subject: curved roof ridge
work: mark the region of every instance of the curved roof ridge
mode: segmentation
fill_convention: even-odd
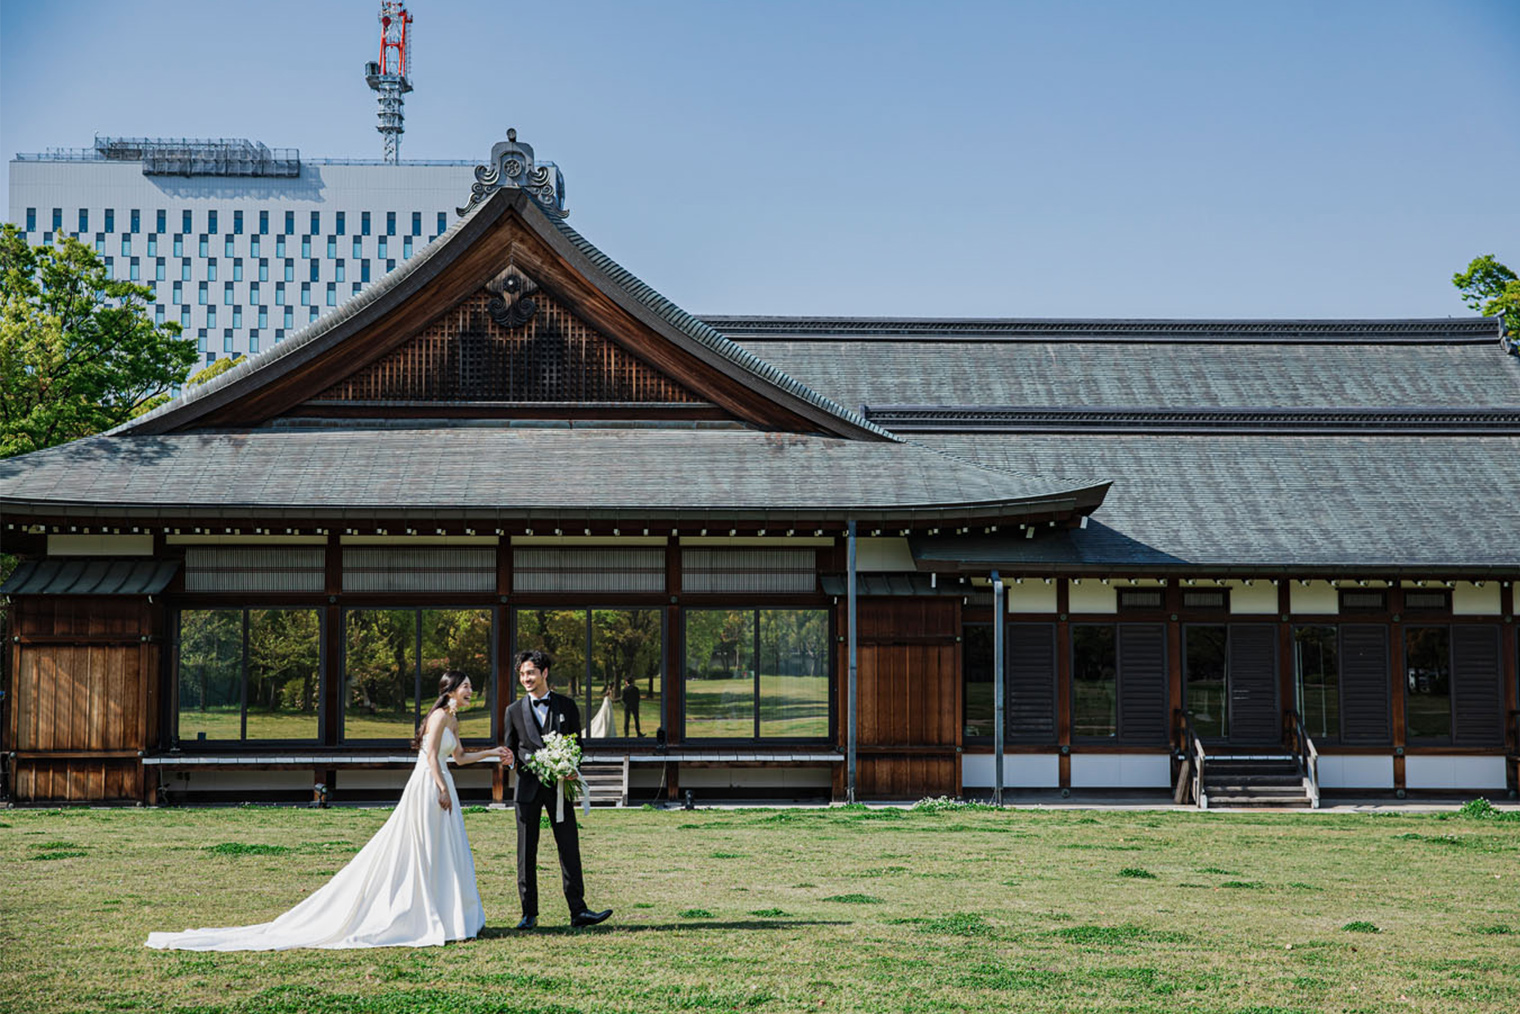
[[[539,212],[610,280],[643,306],[705,347],[728,360],[740,368],[761,378],[789,394],[858,428],[890,440],[901,439],[863,416],[822,395],[724,336],[705,321],[684,310],[626,269],[589,241],[563,219],[537,208]]]
[[[459,217],[441,234],[421,249],[416,255],[342,303],[333,311],[309,323],[285,339],[260,352],[243,357],[242,363],[207,381],[185,386],[180,396],[99,435],[112,436],[129,432],[172,412],[177,412],[230,386],[288,356],[295,354],[370,307],[428,264],[448,242],[478,212],[478,204],[466,215]]]

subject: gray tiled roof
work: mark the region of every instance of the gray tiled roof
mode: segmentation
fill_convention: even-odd
[[[966,516],[968,512],[1070,510],[1075,499],[1091,505],[1102,498],[1104,482],[1067,483],[969,463],[916,444],[730,430],[604,429],[461,427],[429,429],[273,429],[91,438],[0,462],[0,510],[22,511],[36,504],[77,514],[183,515],[312,517],[390,515],[410,512],[443,517],[550,516],[678,516],[716,513],[735,518],[824,513],[841,518]]]
[[[1299,407],[1520,406],[1520,358],[1504,354],[1496,344],[1367,345],[1259,344],[1086,344],[1078,342],[967,342],[838,340],[779,341],[744,339],[757,355],[835,400],[848,405],[962,405],[1150,407]]]
[[[1042,532],[1018,550],[1025,559],[1064,563],[1159,565],[1182,563],[1222,566],[1294,566],[1520,568],[1520,539],[1516,535],[1516,513],[1520,500],[1520,437],[1310,437],[1106,436],[1023,434],[925,434],[920,442],[997,467],[1034,472],[1055,469],[1116,476],[1112,490],[1086,531]]]

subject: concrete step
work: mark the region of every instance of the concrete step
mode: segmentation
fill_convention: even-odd
[[[1210,809],[1237,808],[1311,808],[1311,803],[1307,795],[1273,797],[1267,797],[1256,795],[1216,795],[1209,793],[1208,798]]]
[[[626,797],[626,786],[624,782],[623,766],[619,764],[583,764],[580,770],[581,778],[587,789],[591,805],[622,806]]]
[[[1217,795],[1248,796],[1267,798],[1282,798],[1306,795],[1301,783],[1290,785],[1274,786],[1245,785],[1229,782],[1207,784],[1204,789],[1211,798]]]

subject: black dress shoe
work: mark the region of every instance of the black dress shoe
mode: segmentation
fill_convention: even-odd
[[[536,916],[524,916],[517,925],[515,929],[522,930],[527,930],[536,928],[537,922]]]
[[[586,927],[598,924],[609,918],[614,910],[609,909],[598,912],[584,911],[572,915],[570,922],[572,927]]]

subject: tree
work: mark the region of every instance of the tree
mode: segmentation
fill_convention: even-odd
[[[1489,254],[1474,258],[1466,271],[1453,275],[1453,284],[1461,291],[1465,304],[1470,308],[1483,314],[1502,317],[1506,334],[1506,347],[1513,353],[1520,352],[1520,281],[1515,272]]]
[[[196,356],[194,342],[180,338],[177,323],[155,324],[146,307],[155,297],[152,287],[108,278],[103,260],[89,247],[67,236],[50,246],[32,247],[12,224],[0,226],[0,457],[30,452],[97,433],[129,420],[140,406],[182,380]]]

